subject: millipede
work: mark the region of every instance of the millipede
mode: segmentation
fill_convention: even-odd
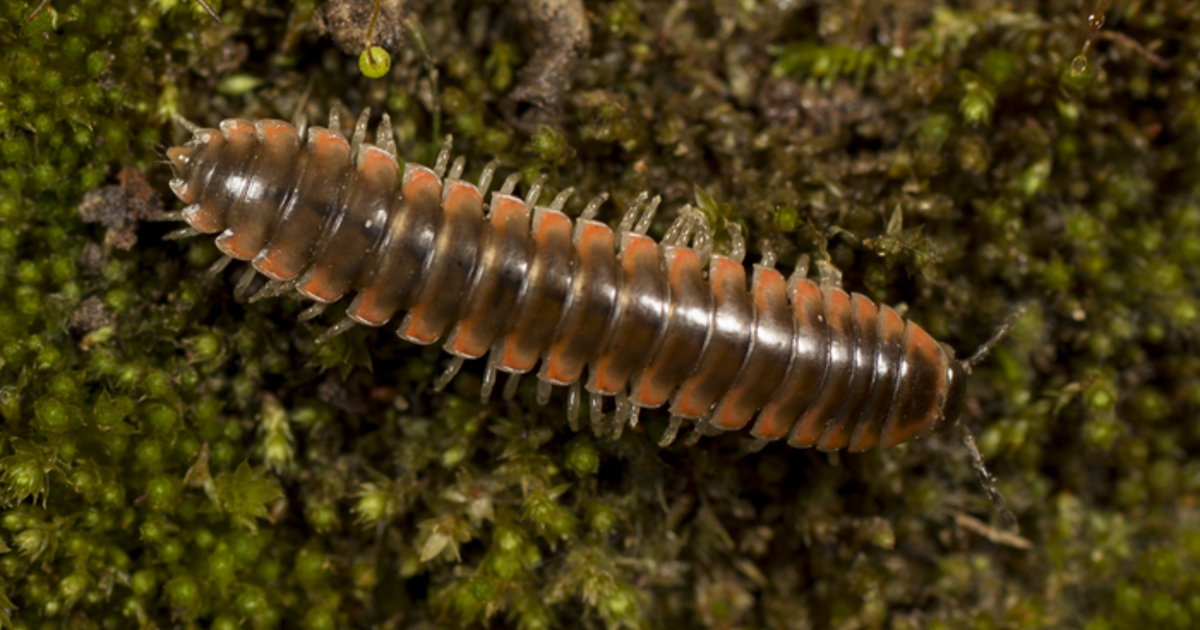
[[[498,165],[489,162],[476,185],[462,179],[465,158],[451,160],[448,137],[433,167],[399,161],[389,117],[383,115],[372,143],[366,141],[369,110],[360,115],[349,139],[341,133],[336,109],[327,128],[274,120],[225,119],[216,130],[178,119],[192,138],[166,152],[175,174],[169,187],[187,207],[162,218],[187,222],[168,239],[213,234],[223,256],[210,270],[215,275],[233,260],[251,262],[234,292],[245,296],[259,273],[268,279],[250,301],[296,292],[315,303],[300,315],[308,320],[353,291],[345,318],[318,338],[320,343],[355,325],[382,327],[403,312],[397,335],[418,345],[441,343],[453,359],[436,386],[445,386],[467,360],[486,357],[482,396],[489,397],[499,372],[509,373],[504,394],[513,396],[520,376],[536,371],[538,403],[547,402],[555,385],[568,387],[568,414],[573,428],[584,389],[594,430],[620,432],[637,423],[640,408],[668,407],[671,420],[660,444],[670,445],[684,421],[692,421],[695,435],[748,428],[757,448],[780,439],[797,448],[855,452],[895,446],[957,421],[963,406],[967,375],[1012,324],[1013,316],[971,359],[957,360],[952,350],[892,308],[841,288],[839,271],[818,259],[815,283],[805,255],[789,278],[778,271],[770,251],[747,274],[744,239],[733,224],[730,254],[714,253],[711,229],[700,210],[685,205],[659,242],[646,234],[661,200],[644,192],[630,203],[616,229],[595,219],[607,194],[592,199],[574,222],[563,210],[574,189],[563,190],[546,205],[539,205],[544,177],[532,184],[523,198],[514,194],[520,176],[514,173],[485,201]],[[963,431],[976,468],[996,506],[1007,513],[968,431]],[[615,398],[617,410],[607,425],[603,408],[605,397]]]

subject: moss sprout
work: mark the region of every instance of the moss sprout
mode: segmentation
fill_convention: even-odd
[[[566,627],[1189,628],[1200,618],[1199,490],[1200,325],[1200,198],[1196,175],[1200,43],[1182,0],[1141,3],[851,3],[632,1],[542,3],[549,8],[583,6],[592,44],[554,96],[557,116],[528,129],[527,65],[543,48],[529,11],[485,1],[407,4],[409,46],[389,50],[384,64],[336,49],[314,20],[315,3],[218,3],[218,25],[195,2],[159,1],[127,11],[93,0],[58,0],[27,22],[35,3],[17,0],[0,8],[0,626],[281,628],[400,627],[562,628]],[[545,174],[544,200],[573,185],[572,214],[602,190],[623,203],[645,189],[665,198],[649,233],[660,237],[685,202],[701,204],[723,248],[730,224],[745,230],[751,262],[771,251],[786,273],[802,253],[839,265],[846,287],[894,305],[961,352],[970,353],[1019,302],[1027,314],[970,378],[964,415],[1021,524],[1020,536],[1000,528],[952,431],[886,451],[828,457],[775,445],[751,453],[739,435],[704,437],[695,446],[655,447],[669,419],[650,409],[618,440],[573,430],[562,392],[541,407],[532,377],[514,382],[509,399],[478,400],[483,368],[471,365],[442,393],[432,386],[446,359],[380,330],[355,329],[321,346],[313,341],[341,312],[300,324],[295,300],[236,301],[230,275],[204,276],[219,255],[210,238],[167,243],[161,223],[138,223],[135,248],[119,249],[77,212],[84,195],[138,170],[173,211],[162,149],[181,140],[174,114],[207,126],[233,116],[290,118],[301,103],[312,125],[334,104],[390,113],[404,158],[429,163],[449,130],[473,177],[493,156],[526,187]],[[620,213],[609,203],[598,217],[615,225]]]

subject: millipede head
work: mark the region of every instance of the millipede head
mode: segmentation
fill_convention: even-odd
[[[175,146],[168,149],[166,154],[174,172],[178,176],[182,176],[187,170],[187,168],[193,157],[195,152],[195,148],[186,144],[185,146]]]
[[[965,403],[967,374],[964,363],[953,359],[949,360],[948,375],[949,380],[946,399],[942,409],[942,417],[935,428],[949,427],[957,422],[962,412]]]
[[[167,149],[166,154],[176,177],[186,178],[189,168],[194,165],[194,159],[205,147],[211,144],[215,136],[219,134],[213,130],[199,128],[192,124],[188,123],[192,136],[185,144],[171,147]]]

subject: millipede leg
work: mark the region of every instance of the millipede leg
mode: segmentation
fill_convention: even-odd
[[[561,212],[570,198],[575,192],[575,187],[568,187],[555,196],[550,205],[550,209]]]
[[[205,273],[206,276],[211,278],[219,275],[225,270],[232,261],[231,257],[227,255],[224,255],[213,263]]]
[[[481,389],[481,399],[485,403],[490,397],[495,385],[497,376],[498,353],[489,353],[486,363],[485,372]]]
[[[292,117],[292,121],[297,130],[298,136],[302,139],[307,138],[306,134],[308,126],[308,121],[306,109],[309,97],[314,83],[315,75],[310,77],[306,84],[305,88],[298,100]]]
[[[649,198],[649,192],[643,191],[627,204],[626,209],[618,226],[615,232],[616,241],[620,243],[623,234],[632,230],[637,220],[641,207]]]
[[[594,435],[601,438],[605,432],[605,419],[603,411],[603,395],[595,392],[589,392],[590,396],[589,403],[589,413],[592,430]]]
[[[315,340],[315,344],[321,345],[355,326],[356,322],[352,319],[346,318],[329,329]]]
[[[711,257],[713,246],[713,237],[711,229],[704,215],[698,210],[691,206],[691,211],[694,217],[695,232],[691,240],[691,246],[697,253],[701,259],[703,265],[707,265]]]
[[[435,165],[433,169],[436,174],[439,178],[443,177],[449,164],[453,143],[453,135],[447,135],[436,159]]]
[[[394,134],[390,118],[387,113],[383,113],[380,123],[376,130],[375,144],[393,157],[397,157],[397,149],[395,141]]]
[[[332,130],[340,133],[340,109],[336,104],[330,109],[328,117],[327,127]]]
[[[594,197],[589,201],[579,218],[583,220],[593,220],[598,213],[600,206],[609,199],[609,192],[603,192]]]
[[[241,300],[245,298],[251,284],[258,272],[251,266],[246,269],[237,283],[234,292],[235,299]]]
[[[492,160],[485,165],[481,173],[479,181],[477,185],[481,194],[485,199],[499,164],[499,160]]]
[[[340,128],[341,124],[342,112],[340,105],[335,103],[331,108],[329,113],[328,126],[329,129],[336,132],[341,133]]]
[[[693,423],[692,430],[684,440],[684,445],[689,447],[694,446],[699,443],[700,438],[704,435],[702,426],[703,427],[705,423],[705,419],[698,419]]]
[[[531,209],[534,208],[540,196],[545,183],[548,177],[546,174],[541,174],[535,179],[527,193],[524,201],[526,206]]]
[[[273,280],[266,283],[262,288],[249,298],[249,303],[253,304],[263,299],[278,297],[284,295],[294,287],[295,281],[277,281]]]
[[[579,432],[578,416],[581,394],[581,386],[578,380],[569,386],[568,391],[567,416],[570,428],[575,432]]]
[[[637,428],[639,421],[640,407],[631,403],[630,417],[629,418],[628,424],[631,429]]]
[[[498,192],[503,195],[511,195],[515,190],[521,178],[520,173],[513,173],[506,178]]]
[[[662,238],[661,245],[666,246],[676,246],[686,244],[691,235],[694,228],[694,218],[691,211],[691,206],[687,205],[679,211],[679,214],[669,227],[667,231]]]
[[[746,245],[744,236],[740,225],[730,222],[727,228],[730,234],[731,242],[731,250],[729,257],[740,264],[743,263],[746,253]]]
[[[660,447],[668,447],[674,442],[682,425],[684,418],[676,414],[672,414],[667,428],[658,443]]]
[[[351,140],[351,155],[356,161],[360,149],[365,139],[371,111],[369,107],[363,109],[358,118],[355,126]]]
[[[762,254],[762,258],[759,264],[768,269],[774,269],[777,262],[777,256],[769,241],[764,241],[761,247]]]
[[[613,422],[612,438],[619,441],[630,416],[630,411],[633,407],[629,400],[628,395],[623,391],[617,394],[616,401],[616,409]]]
[[[464,171],[465,171],[466,160],[465,156],[457,156],[454,160],[445,179],[446,183],[452,180],[460,180]]]
[[[172,114],[172,120],[190,134],[194,134],[200,130],[200,126],[188,120],[178,113]]]
[[[789,294],[789,299],[791,299],[793,292],[800,281],[806,280],[809,272],[810,258],[809,254],[803,254],[798,259],[793,271],[789,277],[787,285]]]
[[[645,234],[648,230],[653,220],[658,208],[662,200],[662,195],[657,195],[650,200],[649,204],[633,229],[634,233]]]
[[[512,373],[507,378],[502,396],[505,401],[514,399],[521,379],[521,374],[517,373]]]
[[[711,412],[695,421],[692,431],[685,440],[685,445],[689,446],[693,446],[698,443],[701,437],[718,435],[722,431],[711,424],[712,413]]]
[[[316,302],[301,312],[297,319],[300,321],[307,321],[316,318],[325,311],[328,306],[328,304]]]
[[[200,235],[201,232],[191,227],[185,227],[173,231],[164,236],[164,240],[179,240],[189,238]]]
[[[180,211],[171,211],[169,212],[161,212],[147,218],[146,221],[151,222],[169,222],[184,221],[183,213]]]
[[[757,453],[763,450],[770,442],[770,440],[759,438],[753,438],[748,444],[746,448],[747,452],[752,453]]]
[[[818,274],[818,284],[823,287],[841,288],[842,284],[842,272],[835,266],[827,260],[819,259],[816,263]]]
[[[537,386],[537,394],[536,398],[538,405],[545,405],[549,402],[551,395],[553,386],[551,383],[539,379]]]
[[[447,386],[460,371],[464,363],[463,357],[453,357],[451,361],[445,370],[434,382],[433,387],[435,392],[440,392]]]

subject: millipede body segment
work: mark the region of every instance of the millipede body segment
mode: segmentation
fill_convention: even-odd
[[[410,164],[400,169],[386,116],[373,144],[365,142],[365,114],[350,141],[334,128],[302,128],[277,120],[224,120],[218,129],[194,129],[191,141],[167,151],[176,175],[170,187],[187,206],[180,214],[188,233],[218,234],[216,244],[229,258],[246,261],[271,280],[266,289],[277,294],[292,289],[323,305],[355,291],[346,316],[355,323],[378,328],[404,312],[398,335],[417,344],[443,343],[456,362],[488,355],[489,377],[497,370],[517,375],[537,370],[543,401],[551,385],[587,386],[595,412],[604,396],[617,396],[619,409],[669,406],[675,424],[689,418],[711,429],[736,430],[747,426],[760,441],[786,439],[791,446],[855,451],[892,446],[918,436],[939,422],[956,420],[964,400],[964,366],[919,326],[861,295],[805,279],[806,268],[786,278],[769,263],[753,265],[749,284],[742,260],[687,246],[700,218],[685,212],[660,244],[644,234],[649,219],[614,230],[593,218],[595,203],[574,223],[561,209],[565,196],[549,206],[536,205],[536,192],[519,199],[508,184],[485,203],[486,183],[477,186],[460,179],[461,163],[444,179],[445,158],[436,169]]]

